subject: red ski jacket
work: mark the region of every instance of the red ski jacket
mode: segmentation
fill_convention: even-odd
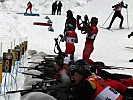
[[[75,50],[75,48],[74,43],[75,43],[79,42],[77,40],[77,33],[74,31],[67,31],[66,45],[66,48],[65,53],[68,54],[74,54]]]

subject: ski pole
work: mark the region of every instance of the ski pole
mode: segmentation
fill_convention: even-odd
[[[129,30],[129,26],[128,17],[128,9],[126,9],[127,15],[127,26]]]
[[[109,16],[105,21],[102,26],[104,26],[104,25],[110,17],[114,11],[112,11]]]

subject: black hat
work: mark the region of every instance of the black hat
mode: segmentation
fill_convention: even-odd
[[[69,17],[73,17],[73,14],[71,10],[69,10],[68,9],[67,14],[68,19]]]
[[[92,17],[91,20],[91,24],[93,24],[97,25],[98,21],[98,18],[94,17]]]
[[[120,4],[124,5],[124,2],[122,1],[121,0]]]
[[[80,73],[78,74],[85,76],[83,77],[87,77],[91,74],[90,69],[90,65],[85,61],[87,60],[82,59],[78,60],[73,64],[75,65],[69,68],[73,68],[75,71],[76,72]]]
[[[68,10],[67,13],[68,14],[72,13],[72,11],[70,10]]]

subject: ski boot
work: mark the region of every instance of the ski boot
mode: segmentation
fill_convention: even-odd
[[[124,29],[124,27],[119,27],[119,29]]]
[[[109,30],[110,30],[110,27],[105,28]]]
[[[129,62],[133,62],[133,59],[132,59],[130,60],[129,61]]]
[[[128,37],[129,39],[132,35],[133,37],[133,32],[130,32],[132,33],[128,35]]]

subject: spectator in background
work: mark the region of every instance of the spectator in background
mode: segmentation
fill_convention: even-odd
[[[73,16],[73,14],[71,10],[68,10],[67,13],[66,17],[67,17],[65,24],[64,35],[67,35],[66,32],[71,30],[71,28],[70,30],[68,26],[71,24],[73,27],[72,31],[73,29],[75,32],[76,26],[76,20]]]
[[[57,10],[57,15],[61,15],[61,12],[62,4],[60,0],[57,6],[58,7]]]
[[[57,1],[55,1],[52,5],[52,15],[55,15],[57,8]]]
[[[68,9],[67,14],[66,18],[67,17],[65,24],[64,34],[64,38],[62,39],[63,41],[61,42],[66,41],[66,48],[65,52],[66,54],[70,54],[70,59],[73,60],[74,60],[74,56],[75,48],[74,43],[78,43],[77,33],[75,32],[76,26],[76,20],[73,16],[73,14],[71,10],[69,10]]]
[[[32,12],[32,5],[30,1],[27,3],[27,6],[25,14],[27,13],[28,9],[30,9],[31,14]]]

